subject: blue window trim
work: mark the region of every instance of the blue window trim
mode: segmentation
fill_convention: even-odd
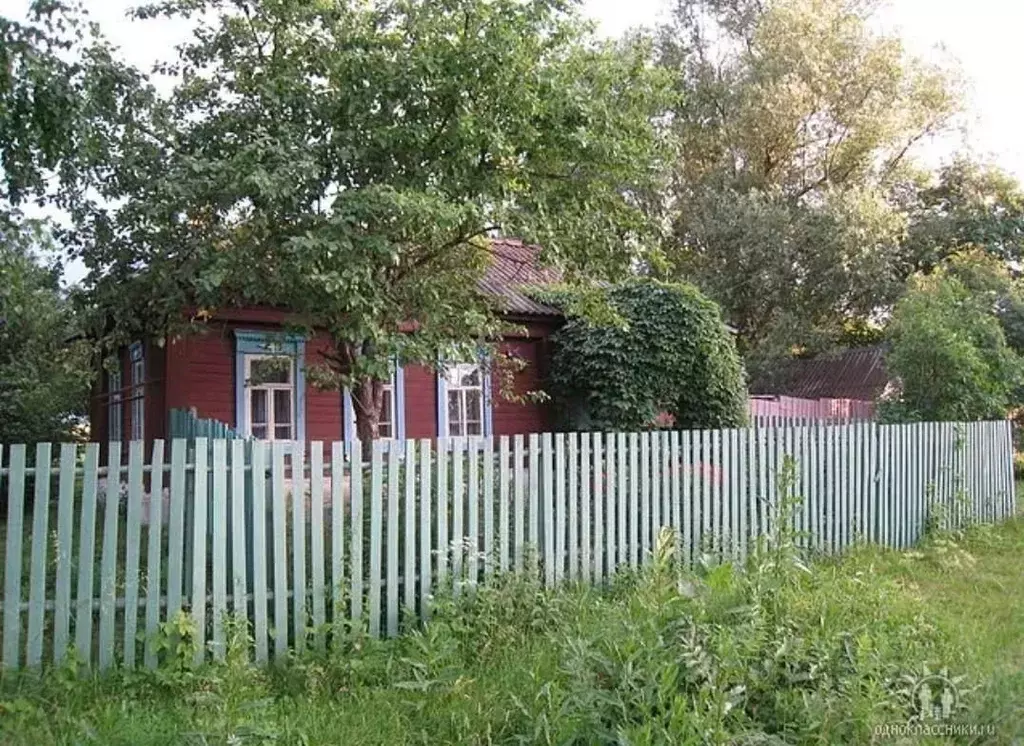
[[[234,331],[235,341],[235,428],[240,432],[244,426],[245,396],[245,356],[275,354],[290,356],[295,359],[295,388],[296,440],[305,441],[305,417],[306,413],[305,388],[305,340],[302,336],[255,330],[244,330],[238,329]]]
[[[107,372],[108,382],[108,427],[107,440],[113,442],[119,442],[123,440],[123,425],[124,421],[123,408],[122,375],[121,371]]]
[[[141,341],[136,341],[129,346],[129,367],[131,382],[131,392],[129,400],[130,404],[129,410],[130,414],[130,440],[145,440],[145,393],[146,365],[144,346]],[[136,363],[141,364],[141,374],[136,378]]]
[[[490,356],[485,356],[482,362],[483,388],[484,410],[483,415],[484,423],[484,437],[493,436],[493,412],[492,389],[492,366]]]
[[[405,396],[404,375],[404,370],[402,366],[396,365],[392,380],[392,385],[394,390],[395,412],[395,440],[400,441],[406,438]],[[350,391],[347,387],[343,392],[343,438],[345,442],[350,442],[356,439],[354,407]]]
[[[482,367],[483,411],[483,437],[493,436],[492,366],[490,356],[482,355],[479,361]],[[442,369],[437,374],[437,437],[448,437],[447,382],[443,367],[445,363],[441,360]]]

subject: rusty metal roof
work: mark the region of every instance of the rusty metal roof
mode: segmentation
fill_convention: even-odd
[[[884,366],[885,344],[856,348],[823,355],[810,359],[796,359],[783,364],[776,370],[754,381],[750,388],[752,394],[783,395],[808,399],[831,398],[873,401],[881,395],[889,380]]]
[[[501,238],[491,240],[490,248],[493,259],[480,283],[481,290],[496,299],[502,312],[512,314],[534,316],[557,317],[563,315],[558,309],[535,301],[522,292],[522,287],[550,284],[560,282],[562,278],[559,270],[539,266],[537,262],[540,247],[528,245],[516,239]]]

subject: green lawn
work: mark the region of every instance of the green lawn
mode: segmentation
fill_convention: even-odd
[[[551,593],[523,580],[481,592],[475,602],[443,600],[427,630],[383,643],[350,632],[337,654],[309,655],[286,666],[260,672],[240,660],[196,671],[167,668],[155,674],[123,673],[102,679],[79,678],[69,671],[0,682],[0,742],[16,744],[76,743],[135,744],[679,743],[800,744],[871,743],[879,727],[906,723],[918,714],[913,697],[915,678],[944,669],[956,682],[962,706],[947,723],[980,728],[980,735],[956,737],[956,742],[1004,744],[1024,739],[1024,519],[1000,527],[975,529],[965,537],[935,537],[919,550],[903,554],[864,547],[845,558],[802,566],[785,548],[760,555],[742,574],[725,565],[679,578],[667,546],[644,577],[623,578],[611,591],[574,590]],[[911,737],[906,743],[946,742]]]

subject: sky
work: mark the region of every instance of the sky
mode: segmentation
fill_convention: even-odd
[[[923,155],[933,166],[945,162],[953,151],[966,150],[994,162],[1024,181],[1024,140],[1020,135],[1020,124],[1024,117],[1024,99],[1019,71],[1024,70],[1024,45],[1020,40],[1020,30],[1024,25],[1024,2],[1013,0],[885,0],[875,22],[880,30],[899,34],[910,52],[938,62],[957,62],[966,80],[968,107],[961,130],[931,145]],[[89,12],[130,61],[144,68],[170,51],[173,45],[187,37],[187,25],[165,21],[132,22],[125,19],[125,11],[140,0],[84,0]],[[664,14],[668,0],[583,0],[584,12],[596,22],[600,33],[614,37],[636,24],[654,25]],[[0,0],[0,13],[22,15],[31,0]]]
[[[1024,181],[1024,138],[1020,135],[1024,118],[1024,90],[1020,71],[1024,69],[1024,44],[1020,39],[1020,29],[1024,27],[1024,1],[1011,0],[889,0],[881,8],[874,22],[879,31],[900,34],[908,51],[932,61],[957,64],[966,83],[967,111],[958,130],[927,146],[917,155],[934,167],[948,161],[954,152],[969,151],[977,157],[992,161]],[[84,0],[87,9],[129,61],[145,69],[169,53],[173,45],[187,38],[188,26],[166,20],[135,22],[125,19],[125,10],[138,4],[139,0]],[[667,0],[583,0],[584,13],[595,21],[601,34],[613,37],[636,25],[651,25],[663,18]],[[23,15],[31,0],[0,0],[0,14]]]

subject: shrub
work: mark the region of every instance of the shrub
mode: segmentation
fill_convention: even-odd
[[[896,306],[890,328],[891,348],[887,356],[888,371],[900,384],[896,398],[881,403],[880,414],[889,421],[1002,419],[1006,416],[1021,383],[1024,366],[1020,357],[1010,349],[999,321],[993,313],[990,300],[986,296],[973,293],[958,278],[939,270],[935,275],[913,278],[906,294]]]
[[[580,295],[555,296],[571,319],[553,338],[554,349],[549,388],[569,427],[614,430],[632,430],[651,427],[660,413],[669,414],[678,428],[713,428],[735,426],[745,422],[747,396],[743,369],[733,339],[722,319],[718,306],[689,284],[633,280],[597,292],[611,314],[578,313]]]

